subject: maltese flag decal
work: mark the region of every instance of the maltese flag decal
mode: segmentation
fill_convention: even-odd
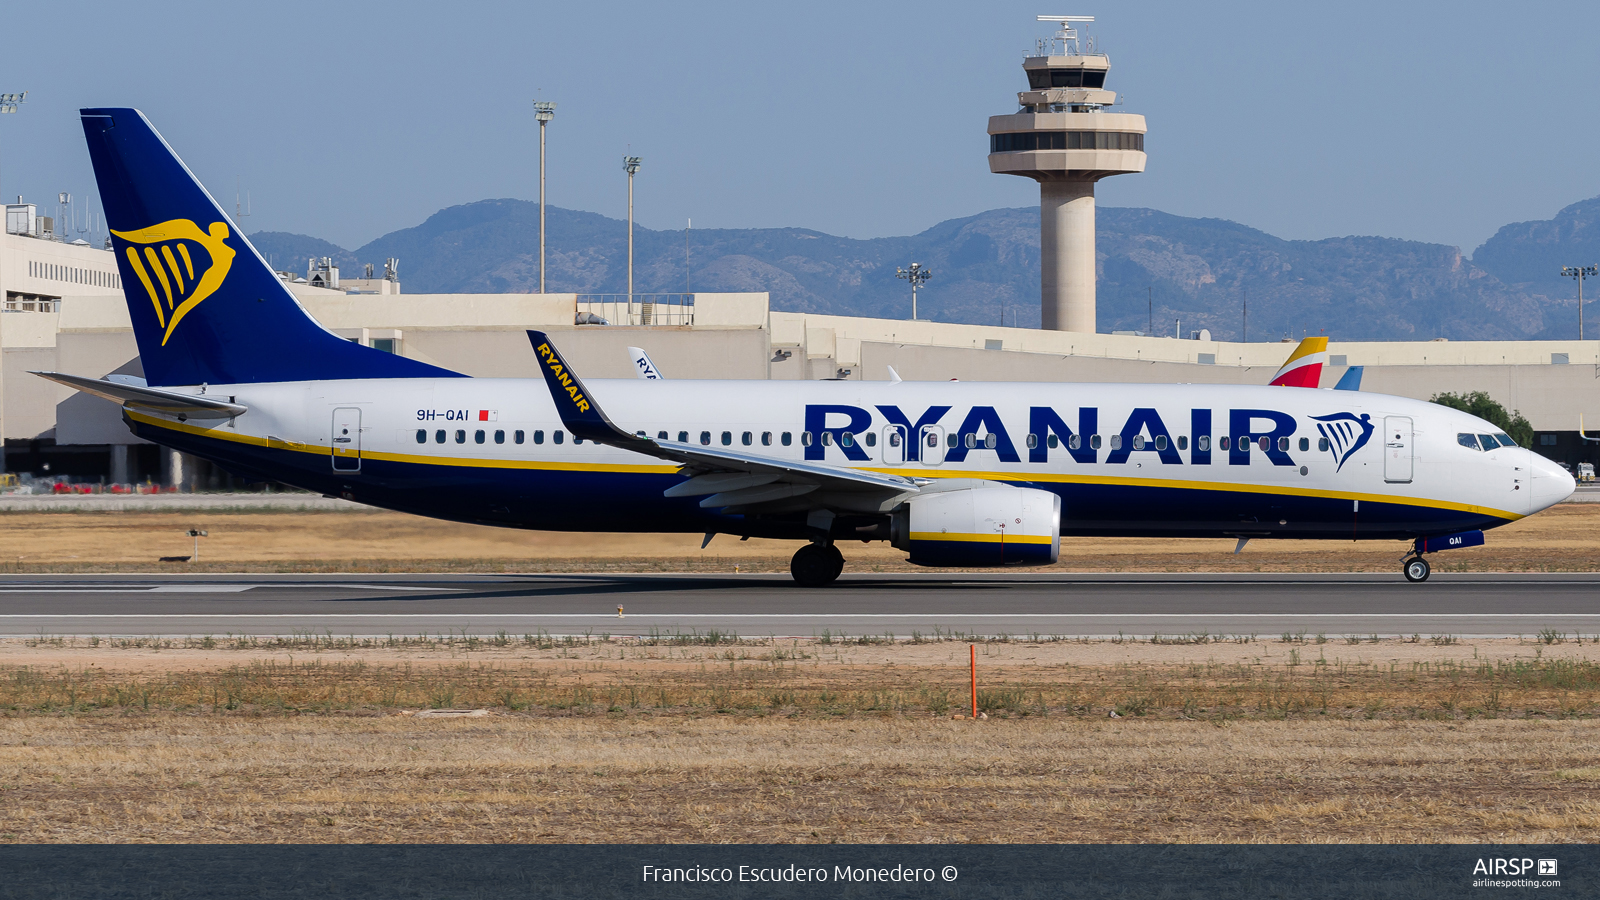
[[[498,410],[478,410],[477,421],[484,422],[494,422],[498,421]]]
[[[1322,367],[1327,361],[1327,352],[1328,338],[1324,336],[1304,338],[1299,345],[1279,370],[1270,383],[1274,386],[1284,386],[1318,388]]]

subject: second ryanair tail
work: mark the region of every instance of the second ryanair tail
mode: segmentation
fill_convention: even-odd
[[[311,317],[140,111],[124,107],[79,110],[145,373],[149,385],[225,384],[365,378],[450,377],[457,373],[351,342],[327,330]]]

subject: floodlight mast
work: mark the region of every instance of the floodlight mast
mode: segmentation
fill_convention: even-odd
[[[628,262],[627,267],[628,299],[630,315],[634,292],[633,263],[633,184],[634,176],[640,167],[642,157],[630,156],[624,156],[624,167],[628,177],[628,222],[627,245]]]
[[[1561,270],[1562,276],[1574,278],[1578,284],[1578,303],[1580,334],[1580,341],[1584,340],[1584,314],[1583,283],[1589,277],[1594,277],[1600,273],[1600,266],[1594,265],[1587,266],[1564,266]]]
[[[536,119],[539,125],[539,244],[540,248],[539,261],[539,293],[543,294],[546,290],[545,280],[546,274],[545,251],[546,238],[545,159],[545,134],[546,126],[553,118],[557,103],[537,100],[533,103],[536,111]]]
[[[917,306],[917,289],[931,277],[931,271],[922,267],[920,263],[914,261],[908,269],[897,268],[896,277],[908,281],[912,289],[912,321],[918,321]]]
[[[19,109],[19,105],[26,102],[27,91],[17,93],[0,93],[0,114],[12,114],[17,113]],[[3,191],[0,191],[0,196],[3,196]]]

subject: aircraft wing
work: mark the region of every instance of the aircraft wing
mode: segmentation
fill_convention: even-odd
[[[576,437],[682,464],[689,480],[668,489],[666,496],[709,496],[700,505],[707,507],[741,507],[783,501],[817,491],[844,492],[889,496],[920,491],[920,485],[913,479],[819,463],[784,460],[729,449],[653,439],[642,433],[629,434],[611,422],[544,333],[530,330],[528,334],[540,362],[542,371],[564,426]]]
[[[246,406],[205,396],[187,394],[121,382],[50,372],[29,370],[33,374],[99,397],[119,403],[129,408],[148,410],[171,415],[202,419],[224,419],[239,416],[249,410]]]

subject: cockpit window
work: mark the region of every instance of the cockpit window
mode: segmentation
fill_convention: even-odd
[[[1494,435],[1486,434],[1478,436],[1484,450],[1492,450],[1498,448],[1498,441]]]
[[[1513,447],[1517,446],[1516,441],[1509,436],[1503,433],[1496,434],[1502,447]]]
[[[1458,433],[1457,438],[1458,442],[1461,446],[1476,450],[1480,449],[1476,435],[1469,433]]]

